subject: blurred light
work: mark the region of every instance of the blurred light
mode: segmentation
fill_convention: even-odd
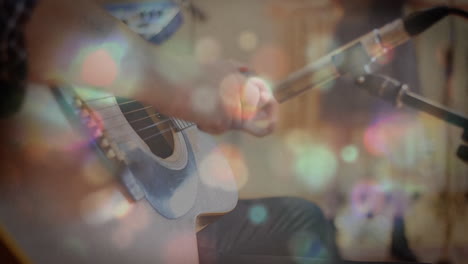
[[[87,183],[93,186],[100,186],[112,180],[113,178],[109,172],[109,171],[105,169],[105,168],[102,164],[99,159],[96,155],[90,155],[90,156],[86,158],[82,164],[82,174]]]
[[[385,152],[386,145],[385,144],[385,138],[384,138],[382,130],[381,130],[376,126],[372,126],[367,129],[366,130],[364,134],[364,144],[366,148],[367,151],[371,154],[377,156],[382,156]]]
[[[194,109],[199,112],[207,115],[212,113],[215,111],[216,103],[216,99],[213,91],[214,90],[207,87],[201,87],[197,89],[193,89],[194,93],[192,99],[192,105]]]
[[[82,66],[80,73],[80,77],[84,84],[97,87],[108,87],[112,85],[116,80],[120,70],[118,65],[116,61],[108,51],[104,49],[99,49],[88,54],[83,61]]]
[[[244,158],[239,150],[235,146],[224,144],[222,144],[203,157],[203,159],[199,164],[199,174],[201,179],[206,185],[223,189],[227,191],[236,191],[244,186],[248,179],[248,172]]]
[[[420,121],[413,116],[402,114],[393,114],[380,119],[367,129],[364,134],[364,146],[369,153],[380,157],[386,157],[395,167],[406,169],[413,168],[418,162],[422,162],[428,159],[430,151],[431,144],[426,131]]]
[[[113,84],[117,79],[119,73],[122,60],[127,50],[127,46],[117,41],[110,41],[89,47],[80,51],[74,63],[73,70],[79,71],[81,80],[83,84],[98,87],[107,87]]]
[[[117,204],[113,210],[113,215],[117,218],[122,218],[126,216],[129,212],[131,208],[131,206],[129,202],[125,200],[123,200]]]
[[[373,217],[382,211],[386,201],[384,192],[381,187],[372,181],[362,181],[354,186],[351,193],[351,197],[352,207],[355,213],[362,216],[368,216]]]
[[[218,144],[218,149],[226,159],[230,166],[233,172],[234,177],[236,182],[237,188],[240,189],[244,187],[248,180],[248,169],[244,157],[241,152],[236,146],[227,144]]]
[[[288,73],[290,65],[290,58],[283,48],[275,45],[269,44],[260,47],[257,51],[252,57],[251,65],[258,75],[266,78],[272,80],[278,80],[284,77]]]
[[[255,205],[249,208],[249,210],[248,215],[249,219],[252,223],[257,225],[262,223],[266,221],[268,216],[268,212],[264,205]]]
[[[254,117],[257,113],[257,108],[260,102],[265,99],[268,95],[265,93],[270,93],[269,89],[272,89],[268,85],[263,79],[256,77],[251,77],[247,79],[247,80],[244,86],[243,92],[241,96],[242,104],[242,114],[241,118],[244,120],[248,120]]]
[[[288,148],[292,151],[296,153],[300,151],[303,147],[305,143],[310,141],[310,134],[305,131],[306,130],[299,129],[295,129],[288,133],[285,137],[285,143]]]
[[[202,64],[208,64],[213,63],[219,60],[221,55],[222,50],[220,45],[218,41],[211,37],[205,37],[198,40],[195,46],[195,56],[198,62]]]
[[[325,146],[309,144],[300,149],[296,154],[295,169],[296,174],[302,182],[314,191],[319,191],[326,187],[333,179],[337,170],[337,161],[332,151]]]
[[[375,60],[381,65],[385,65],[389,63],[394,59],[395,55],[395,50],[391,48],[389,50],[388,48],[386,52]]]
[[[246,51],[250,51],[254,50],[257,46],[258,42],[258,38],[256,34],[254,32],[248,31],[244,31],[240,33],[239,38],[239,45],[242,50]]]
[[[81,214],[83,218],[87,223],[95,225],[105,223],[112,220],[122,218],[128,214],[132,208],[131,205],[121,192],[114,188],[110,187],[108,188],[102,189],[90,194],[84,199],[81,202]]]
[[[314,258],[318,258],[323,257],[324,251],[324,246],[323,248],[320,238],[316,234],[311,232],[301,231],[302,232],[295,233],[289,241],[288,245],[291,255],[301,257]]]
[[[195,260],[190,258],[198,256],[197,250],[196,243],[197,245],[196,237],[192,230],[184,232],[183,230],[172,230],[171,233],[171,237],[165,238],[165,248],[163,248],[164,260],[162,263],[190,263]]]
[[[356,162],[359,156],[359,151],[357,147],[353,145],[349,145],[349,146],[344,147],[341,152],[341,157],[343,160],[344,161],[348,163],[352,163]]]

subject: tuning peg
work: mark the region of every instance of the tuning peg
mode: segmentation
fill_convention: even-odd
[[[117,155],[116,154],[114,150],[112,149],[111,149],[107,151],[106,156],[107,158],[112,159],[116,158]]]
[[[107,138],[103,138],[101,142],[100,141],[100,146],[104,148],[108,148],[110,145],[110,143],[108,139]]]

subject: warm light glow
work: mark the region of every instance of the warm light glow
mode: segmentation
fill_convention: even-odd
[[[244,186],[248,178],[248,171],[243,157],[239,150],[233,146],[223,144],[214,149],[207,155],[202,160],[199,165],[199,174],[203,182],[209,186],[216,187],[229,191],[236,191],[243,186]]]
[[[198,40],[195,46],[195,56],[198,62],[202,64],[208,64],[213,63],[219,60],[220,59],[222,50],[220,45],[218,41],[211,37],[205,37]]]
[[[258,42],[258,38],[256,34],[254,32],[248,31],[244,31],[240,33],[239,38],[239,45],[242,50],[246,51],[250,51],[254,50],[257,46]]]
[[[128,214],[132,208],[131,205],[121,192],[113,188],[106,188],[97,191],[88,195],[86,198],[81,201],[81,212],[82,216],[87,223],[92,224],[102,224],[114,219],[118,219],[122,218]]]
[[[390,161],[393,166],[405,169],[414,168],[420,162],[428,160],[431,149],[431,139],[427,133],[428,129],[425,129],[421,122],[412,115],[398,114],[393,114],[377,120],[373,125],[367,128],[364,134],[364,145],[366,150],[371,154],[380,157],[384,157]]]
[[[84,178],[87,183],[93,186],[100,186],[107,182],[111,181],[113,178],[109,172],[109,171],[105,169],[98,157],[95,155],[90,155],[82,164],[83,168],[82,169]]]
[[[249,175],[248,170],[244,156],[241,152],[236,146],[228,144],[221,144],[217,146],[219,151],[227,161],[229,165],[232,170],[235,181],[238,189],[240,189],[244,187],[248,180]],[[227,180],[229,179],[224,179]]]
[[[116,80],[119,73],[119,69],[116,61],[108,51],[104,49],[99,49],[88,54],[85,58],[82,64],[81,74],[81,78],[84,84],[96,87],[108,87],[112,85]]]
[[[165,238],[165,247],[163,252],[164,256],[164,260],[163,263],[189,263],[193,261],[193,257],[197,256],[197,243],[195,235],[192,230],[188,231],[180,230],[173,230],[170,237]]]
[[[285,50],[276,45],[269,44],[260,47],[253,56],[251,64],[253,69],[255,69],[256,73],[260,76],[267,78],[271,80],[278,80],[284,77],[288,73],[290,65],[290,58]]]

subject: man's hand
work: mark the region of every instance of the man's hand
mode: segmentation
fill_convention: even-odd
[[[274,129],[277,119],[278,104],[272,94],[265,81],[257,77],[249,77],[246,73],[242,73],[242,68],[236,64],[231,62],[220,62],[213,64],[204,66],[196,78],[188,84],[192,88],[188,89],[189,93],[184,102],[180,102],[173,105],[173,115],[195,122],[200,129],[209,133],[217,134],[225,132],[232,129],[242,130],[256,136],[264,136],[270,134]]]

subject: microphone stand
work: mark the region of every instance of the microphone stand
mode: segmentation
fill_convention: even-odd
[[[362,75],[356,78],[356,85],[366,90],[371,94],[390,102],[397,107],[400,107],[404,105],[423,111],[431,115],[463,129],[462,141],[465,143],[460,145],[456,153],[459,158],[466,163],[468,163],[468,119],[467,117],[448,108],[427,99],[419,95],[409,91],[408,85],[400,83],[398,81],[387,76],[374,74],[368,74],[366,75]]]

